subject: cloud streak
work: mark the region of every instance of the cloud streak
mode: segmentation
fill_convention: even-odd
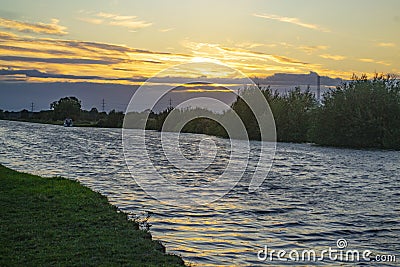
[[[108,65],[118,63],[118,61],[116,60],[102,60],[94,59],[72,58],[49,58],[33,57],[11,56],[0,56],[0,61],[9,61],[30,62],[37,62],[46,63],[67,64],[93,64]]]
[[[124,78],[126,77],[118,78],[107,78],[99,76],[76,75],[62,74],[50,73],[46,73],[33,69],[31,70],[0,70],[0,76],[7,77],[11,77],[19,79],[22,79],[22,77],[43,78],[56,78],[60,79],[81,80],[103,80],[116,81],[120,81],[124,80],[134,82],[143,82],[147,79],[143,78]]]
[[[360,58],[359,61],[367,63],[379,64],[381,65],[390,66],[391,64],[387,62],[373,59],[369,58]]]
[[[288,17],[271,14],[260,14],[254,13],[253,16],[266,19],[278,21],[288,23],[302,27],[323,32],[330,32],[330,30],[324,28],[316,24],[306,23],[301,21],[300,19],[292,17]]]
[[[319,55],[321,58],[333,60],[338,61],[345,60],[346,58],[345,56],[337,55],[325,54]]]
[[[181,44],[192,51],[194,57],[205,58],[219,62],[222,62],[242,71],[249,74],[249,75],[262,77],[275,72],[280,72],[301,73],[308,72],[311,70],[319,70],[320,68],[319,64],[314,64],[298,59],[278,54],[269,53],[236,47],[222,45],[217,43],[199,43],[186,40]]]
[[[89,23],[98,25],[102,24],[103,25],[108,25],[113,26],[124,27],[129,29],[133,31],[151,26],[152,24],[151,22],[147,22],[143,20],[138,20],[138,16],[128,16],[117,14],[102,12],[100,12],[96,14],[95,13],[94,17],[89,17],[79,18],[79,20]]]
[[[236,48],[220,47],[220,49],[221,49],[233,55],[233,56],[237,56],[238,58],[243,57],[244,60],[247,56],[247,58],[251,58],[261,60],[270,60],[276,63],[284,64],[299,65],[308,65],[308,63],[307,62],[303,62],[299,60],[283,56],[278,55],[274,55],[266,53],[258,52],[245,49]]]
[[[14,46],[10,45],[0,45],[0,50],[18,52],[38,53],[42,53],[43,51],[43,50],[30,47],[29,48],[25,47]],[[46,53],[53,55],[62,55],[64,56],[69,55],[73,55],[73,53],[69,51],[66,51],[50,49],[45,51],[47,52]]]
[[[377,46],[382,47],[396,47],[396,44],[391,42],[381,42],[377,44]]]
[[[159,29],[160,32],[168,32],[174,30],[174,28],[162,28],[164,29]]]
[[[322,50],[327,50],[329,47],[325,45],[316,45],[314,46],[300,46],[298,49],[303,51],[308,54],[312,54],[314,52]]]
[[[137,77],[149,77],[166,67],[190,60],[191,55],[133,48],[128,46],[98,42],[73,40],[54,38],[47,38],[31,36],[23,36],[12,33],[0,31],[0,68],[6,69],[19,70],[33,69],[41,72],[42,74],[30,72],[25,73],[28,82],[33,81],[67,81],[88,80],[98,82],[107,81],[125,84],[138,83]],[[9,75],[23,75],[23,73],[15,73]]]
[[[15,30],[21,32],[29,32],[42,34],[55,35],[64,35],[68,34],[66,26],[62,26],[58,24],[60,20],[56,19],[52,19],[50,23],[44,23],[40,22],[36,23],[23,22],[9,19],[1,18],[0,19],[0,27],[7,29]]]

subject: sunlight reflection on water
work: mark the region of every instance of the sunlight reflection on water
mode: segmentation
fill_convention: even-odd
[[[76,128],[65,128],[60,126],[0,121],[0,163],[11,168],[48,177],[63,176],[74,179],[107,196],[111,202],[126,212],[134,214],[150,212],[151,231],[154,237],[163,241],[168,251],[182,255],[184,259],[199,266],[232,265],[244,266],[279,265],[278,262],[258,262],[256,253],[266,245],[274,249],[323,249],[334,246],[337,238],[347,238],[350,249],[369,249],[377,253],[396,254],[400,249],[400,228],[399,224],[400,204],[400,153],[393,151],[367,151],[316,147],[305,144],[278,144],[274,165],[260,191],[248,193],[248,181],[245,176],[226,197],[212,204],[188,209],[162,205],[156,200],[148,196],[138,187],[127,169],[123,156],[120,129]],[[184,141],[188,144],[198,142],[200,136],[187,134]],[[224,167],[226,157],[222,154],[215,170]],[[226,140],[208,136],[221,148]],[[142,152],[138,151],[136,161],[145,160]],[[332,265],[332,262],[318,262],[307,265]],[[258,142],[252,142],[252,149],[256,152]],[[193,176],[188,182],[192,182],[200,177]],[[388,264],[379,266],[396,266],[396,263]],[[168,173],[169,168],[163,168],[164,172]],[[154,137],[159,133],[153,132]]]

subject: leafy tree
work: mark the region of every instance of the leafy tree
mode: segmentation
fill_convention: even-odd
[[[241,92],[241,96],[238,96],[235,102],[231,105],[232,109],[240,118],[245,126],[249,139],[254,140],[260,140],[261,138],[260,129],[256,118],[252,110],[249,106],[244,99],[250,99],[256,96],[255,92],[253,88],[246,88]]]
[[[93,107],[90,111],[84,110],[81,111],[80,116],[80,120],[84,122],[90,122],[92,123],[97,122],[99,121],[101,117],[97,109],[98,108]]]
[[[115,110],[111,110],[106,117],[100,120],[97,125],[101,127],[117,128],[121,128],[123,123],[124,117],[124,116],[123,112],[116,112]]]
[[[47,110],[43,110],[39,112],[34,112],[32,115],[32,120],[38,122],[51,122],[53,119],[53,112],[55,111]]]
[[[20,111],[20,119],[25,120],[29,119],[29,111],[26,109],[24,109]]]
[[[97,109],[98,108],[93,107],[89,112],[90,119],[94,121],[98,119],[99,113]]]
[[[304,142],[308,141],[308,132],[311,121],[311,111],[317,107],[317,103],[313,94],[308,89],[302,93],[299,86],[285,95],[277,95],[269,102],[274,116],[277,130],[277,137],[278,141],[289,142]]]
[[[53,111],[53,119],[56,120],[63,120],[66,118],[71,118],[75,120],[79,118],[81,111],[81,101],[72,95],[71,97],[67,97],[61,98],[61,99],[50,104],[50,109],[54,110]]]
[[[339,86],[334,90],[324,95],[323,105],[318,110],[315,114],[315,120],[311,132],[312,139],[315,143],[324,145],[354,147],[359,148],[373,147],[376,148],[391,148],[400,149],[400,81],[388,75],[376,75],[371,81],[365,74],[360,77],[354,76],[352,80]]]
[[[156,130],[161,131],[162,129],[163,124],[165,120],[169,114],[173,109],[174,108],[168,108],[163,111],[157,114],[152,111],[150,113],[147,120],[146,125],[146,129],[151,130]]]
[[[277,91],[273,91],[268,87],[264,88],[259,88],[262,92],[266,100],[269,104],[274,117],[277,130],[277,137],[278,141],[289,142],[303,142],[307,141],[307,136],[310,125],[310,119],[312,110],[316,107],[317,103],[314,96],[308,89],[303,92],[297,87],[286,95],[280,95]],[[250,139],[260,140],[260,130],[256,118],[251,110],[240,96],[232,106],[233,110],[237,113],[244,123]],[[246,94],[246,97],[252,97],[253,92],[250,90],[243,90],[242,95]]]

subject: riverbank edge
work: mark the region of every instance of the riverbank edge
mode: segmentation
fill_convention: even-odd
[[[139,229],[139,223],[127,220],[127,215],[108,202],[107,198],[99,193],[95,192],[75,181],[60,177],[46,178],[12,170],[0,164],[0,224],[0,266],[125,266],[185,266],[182,258],[165,252],[165,247],[158,241],[153,240],[151,234],[147,231]]]
[[[30,123],[41,124],[48,125],[52,125],[63,126],[65,122],[61,121],[41,121],[33,120],[25,119],[27,120],[21,119],[2,119],[4,118],[0,119],[0,120],[5,121],[25,122]],[[100,126],[96,124],[92,123],[84,122],[83,123],[78,121],[79,122],[73,122],[73,127],[83,127],[102,128],[118,128],[122,129],[122,127],[108,127]]]

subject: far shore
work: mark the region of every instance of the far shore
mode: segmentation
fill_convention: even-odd
[[[42,121],[38,120],[22,119],[1,119],[0,117],[0,120],[9,121],[24,122],[41,124],[45,124],[54,125],[63,126],[64,122],[65,121]],[[101,126],[93,122],[77,121],[78,122],[73,122],[73,127],[84,127],[103,128],[122,128],[120,127],[113,127],[107,126],[109,127]]]

